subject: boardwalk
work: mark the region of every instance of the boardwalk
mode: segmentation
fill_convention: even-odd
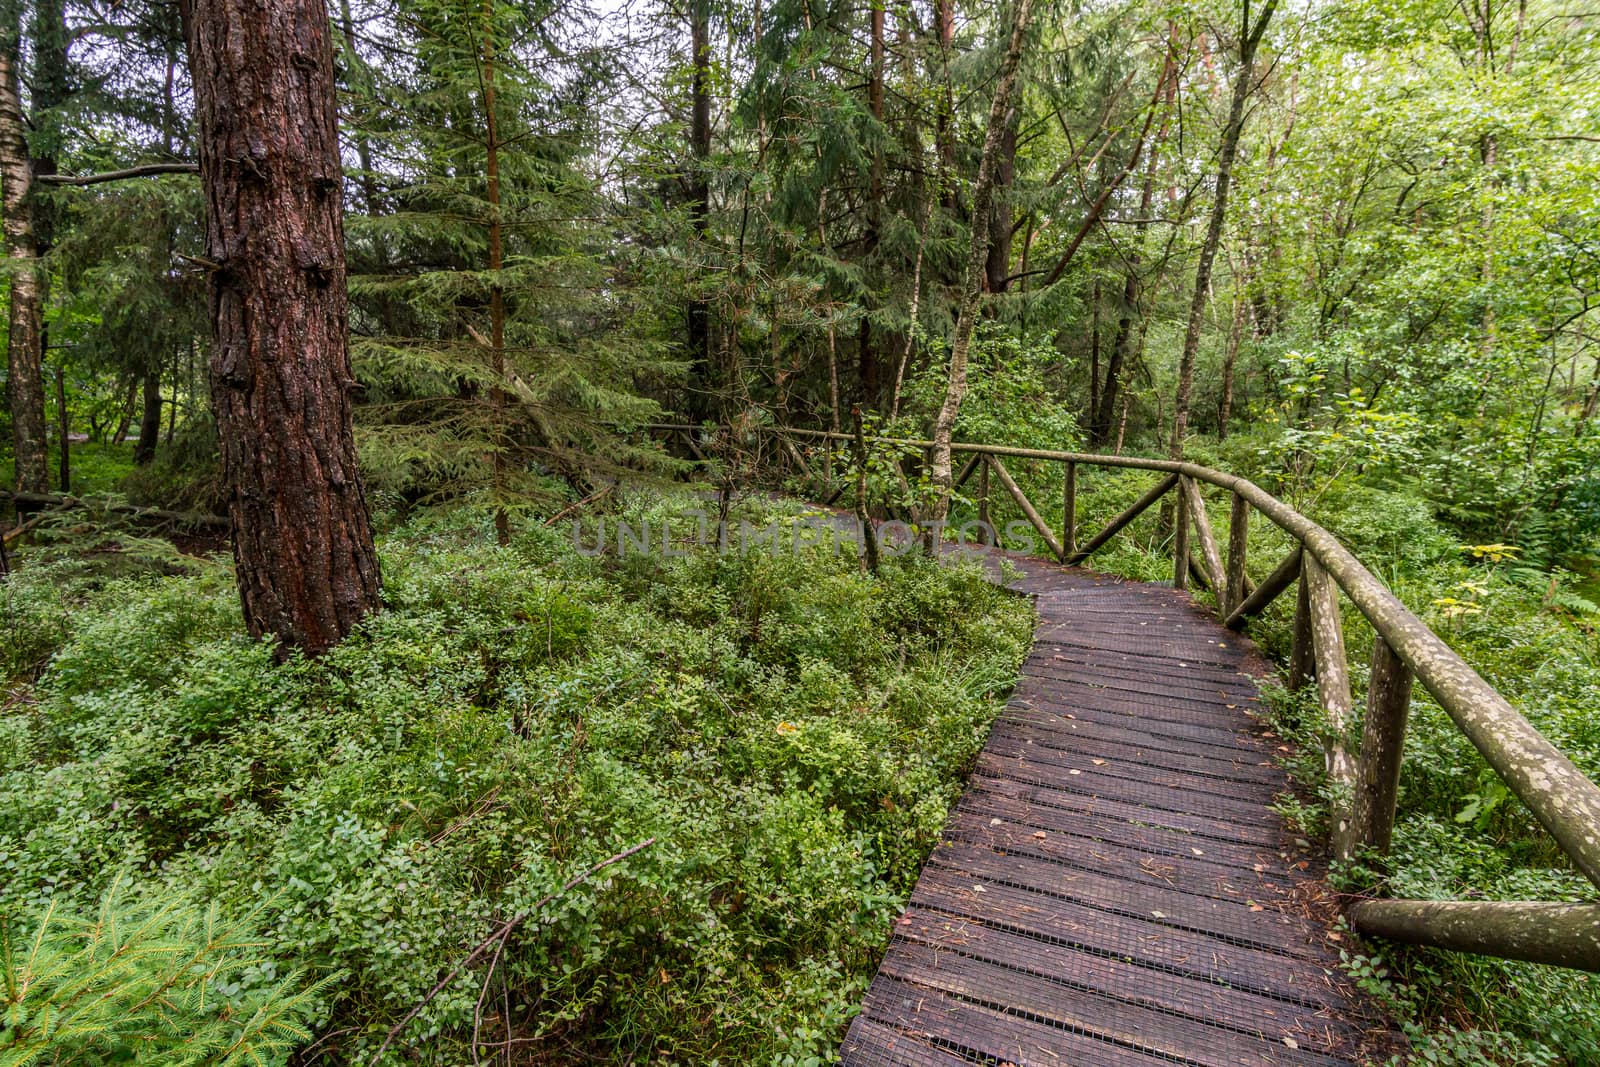
[[[1277,740],[1248,712],[1257,706],[1253,651],[1173,590],[1020,559],[1026,576],[1013,587],[1036,596],[1040,624],[1015,697],[998,721],[902,918],[842,1051],[847,1067],[962,1063],[1106,1067],[1177,1063],[1211,1067],[1264,1064],[1330,1065],[1357,1062],[1361,1014],[1336,970],[1338,937],[1313,916],[1323,909],[1315,862],[1271,808],[1289,783],[1273,760]]]

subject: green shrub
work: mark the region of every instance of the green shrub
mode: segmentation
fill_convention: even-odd
[[[381,541],[388,607],[322,659],[281,661],[240,633],[232,585],[218,574],[121,581],[56,602],[30,591],[59,616],[51,660],[22,710],[0,718],[0,916],[94,909],[118,869],[142,900],[183,883],[226,916],[251,916],[272,974],[344,975],[307,1002],[304,1022],[329,1038],[320,1048],[335,1062],[359,1063],[500,918],[523,912],[599,860],[650,837],[651,847],[552,900],[512,935],[494,972],[470,966],[412,1021],[387,1062],[469,1063],[475,1028],[600,1061],[827,1063],[1032,634],[1031,611],[976,573],[898,557],[873,579],[846,553],[696,552],[684,558],[582,558],[560,534],[532,528],[500,550],[479,517],[418,512]],[[691,528],[689,496],[633,493],[627,514]],[[736,517],[792,521],[798,509],[744,501]]]

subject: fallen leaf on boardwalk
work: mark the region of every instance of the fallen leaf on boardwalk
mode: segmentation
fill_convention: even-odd
[[[1236,704],[1225,704],[1226,708],[1231,709],[1235,709],[1239,706]]]
[[[1191,850],[1195,856],[1203,856],[1204,852],[1200,849],[1196,848],[1191,848]]]
[[[1047,836],[1046,832],[1042,831],[1036,831],[1031,835],[1036,839],[1045,839]]]
[[[1153,910],[1151,913],[1152,916],[1159,919],[1163,919],[1167,917],[1164,913],[1158,910]]]
[[[1341,941],[1343,936],[1335,932],[1330,932],[1326,935],[1329,941]]]
[[[1069,775],[1080,775],[1081,771],[1077,769],[1069,769]]]
[[[1263,912],[1265,908],[1253,901],[1247,901],[1249,908],[1252,912]]]
[[[1285,1046],[1291,1049],[1298,1049],[1299,1047],[1298,1043],[1292,1038],[1288,1036],[1284,1036],[1282,1040]]]
[[[997,817],[995,818],[991,818],[989,825],[994,826],[998,826],[1003,824],[1003,820]]]
[[[1092,759],[1092,763],[1097,766],[1101,766],[1105,765],[1107,761],[1100,759]]]

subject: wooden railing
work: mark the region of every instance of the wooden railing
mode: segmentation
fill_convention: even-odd
[[[1223,624],[1238,631],[1293,585],[1298,589],[1288,683],[1298,689],[1313,675],[1321,708],[1326,768],[1338,798],[1332,818],[1332,849],[1341,860],[1364,852],[1386,857],[1390,848],[1413,680],[1421,683],[1588,880],[1600,888],[1600,789],[1395,596],[1330,532],[1248,480],[1189,462],[960,443],[951,452],[968,457],[957,478],[958,486],[977,474],[979,518],[987,523],[991,473],[1058,560],[1080,565],[1169,492],[1175,493],[1173,581],[1181,590],[1196,576],[1214,592]],[[1600,972],[1600,903],[1360,899],[1347,908],[1348,918],[1358,930],[1387,939]],[[1160,480],[1094,535],[1080,542],[1077,521],[1078,467],[1151,470]],[[1375,630],[1366,708],[1358,746],[1350,751],[1355,716],[1340,602],[1342,592]],[[1063,522],[1059,531],[1049,526],[1004,463],[1009,458],[1061,464]],[[1251,515],[1258,512],[1289,536],[1294,546],[1258,585],[1251,586],[1247,571]],[[806,466],[795,440],[848,445],[849,435],[768,427],[754,432],[774,435],[797,463]],[[1231,494],[1225,557],[1208,518],[1203,485]],[[911,452],[931,450],[930,441],[868,437],[866,441]],[[655,428],[693,440],[697,427],[664,426]]]

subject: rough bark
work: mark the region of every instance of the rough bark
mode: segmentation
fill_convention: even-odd
[[[1188,423],[1195,367],[1214,261],[1221,239],[1235,159],[1246,116],[1245,107],[1252,88],[1256,52],[1274,11],[1277,0],[1267,0],[1253,26],[1248,19],[1249,6],[1246,0],[1240,35],[1240,66],[1235,75],[1228,116],[1219,152],[1212,210],[1198,260],[1183,349],[1181,354],[1169,453],[1174,459],[1181,456]]]
[[[1397,805],[1405,737],[1414,674],[1381,636],[1374,640],[1368,689],[1368,707],[1363,723],[1363,737],[1348,840],[1335,842],[1335,853],[1346,855],[1364,847],[1386,854],[1390,848]]]
[[[1347,841],[1351,817],[1348,793],[1354,786],[1356,772],[1348,741],[1353,714],[1349,674],[1337,586],[1316,557],[1309,553],[1304,557],[1302,576],[1308,590],[1312,644],[1314,651],[1319,699],[1324,715],[1321,729],[1326,769],[1330,781],[1340,793],[1332,804],[1332,837],[1336,843]]]
[[[966,391],[967,367],[971,341],[980,308],[990,233],[986,224],[992,204],[999,144],[1009,123],[1017,73],[1032,7],[1032,0],[1017,0],[1007,50],[1004,56],[994,92],[983,153],[973,194],[972,233],[965,281],[953,339],[946,393],[934,425],[931,472],[936,494],[931,517],[936,522],[943,521],[948,512],[953,479],[951,443],[955,423]]]
[[[1013,108],[1005,125],[998,147],[998,158],[995,162],[995,194],[989,221],[990,233],[985,272],[985,288],[988,293],[997,294],[1005,292],[1009,287],[1014,225],[1012,208],[1008,192],[1013,184],[1021,109]]]
[[[194,92],[201,170],[205,193],[213,346],[209,369],[239,587],[248,629],[313,653],[329,648],[380,604],[379,569],[356,460],[352,428],[341,188],[330,22],[323,0],[263,0],[247,6],[226,0],[183,0],[182,11]]]
[[[1361,933],[1402,942],[1544,964],[1600,972],[1600,905],[1589,903],[1558,903],[1511,901],[1453,901],[1375,900],[1353,904],[1348,915]]]
[[[0,199],[3,203],[5,249],[11,275],[9,298],[8,380],[17,490],[27,492],[46,492],[49,486],[44,387],[42,369],[42,292],[30,194],[34,171],[28,153],[20,95],[20,14],[15,3],[1,5],[0,46]]]
[[[153,460],[161,429],[162,401],[160,390],[160,370],[158,365],[151,367],[145,374],[142,387],[142,406],[138,437],[133,456],[136,465],[142,466],[147,465]]]

